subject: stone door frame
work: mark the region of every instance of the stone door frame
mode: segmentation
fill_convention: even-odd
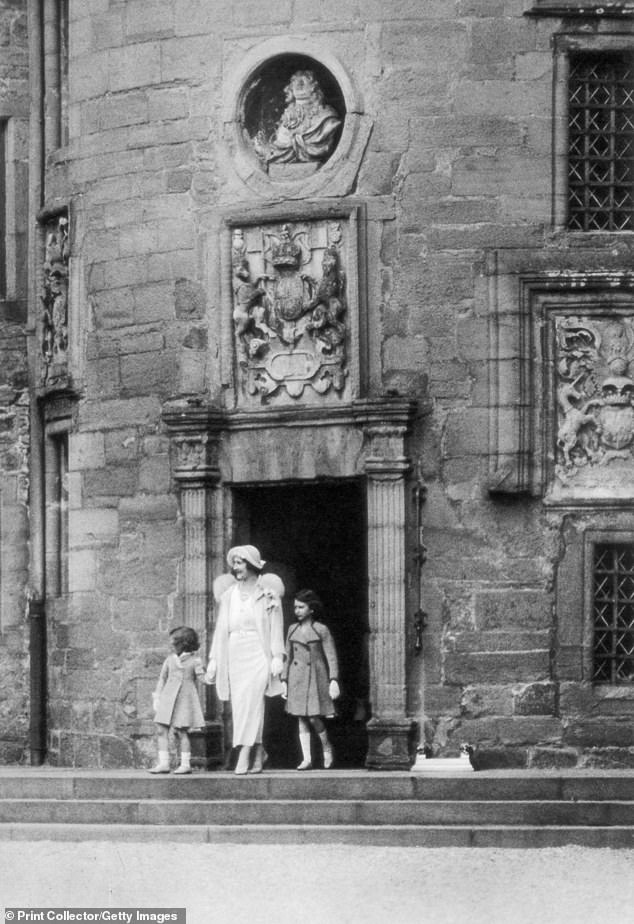
[[[163,410],[163,419],[172,442],[172,472],[180,493],[185,539],[182,585],[184,618],[209,642],[213,626],[212,579],[227,570],[224,558],[231,535],[231,489],[238,485],[310,480],[321,477],[362,477],[366,482],[368,537],[368,599],[370,634],[370,696],[373,716],[368,725],[369,748],[366,764],[371,769],[410,769],[413,722],[408,716],[406,665],[407,616],[413,611],[410,597],[412,555],[408,555],[413,518],[409,480],[412,467],[408,452],[408,439],[416,408],[414,402],[402,397],[358,400],[348,406],[329,410],[327,418],[322,408],[282,409],[248,413],[224,411],[185,400],[168,401]],[[280,455],[275,458],[253,448],[281,444]],[[303,451],[295,453],[288,450],[294,445]]]

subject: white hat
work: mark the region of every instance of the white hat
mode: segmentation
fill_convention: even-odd
[[[243,559],[253,566],[256,570],[261,571],[265,564],[265,561],[261,560],[259,550],[254,546],[248,544],[243,546],[237,546],[230,549],[227,555],[227,561],[230,568],[233,567],[233,561],[234,557],[239,557]]]

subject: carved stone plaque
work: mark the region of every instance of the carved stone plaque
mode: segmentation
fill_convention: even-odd
[[[67,217],[58,217],[46,226],[45,237],[45,257],[43,267],[43,290],[41,296],[42,308],[41,323],[42,335],[41,346],[43,363],[41,381],[49,386],[65,381],[67,376],[68,317],[69,230]]]
[[[247,403],[277,402],[290,403],[340,397],[345,393],[349,374],[350,322],[346,290],[346,242],[341,221],[301,221],[233,228],[231,253],[234,345],[239,393]]]
[[[551,495],[555,499],[577,499],[600,500],[631,498],[634,494],[634,314],[616,313],[596,315],[569,315],[556,317],[554,325],[554,367],[553,372],[556,426],[555,431],[555,477]]]

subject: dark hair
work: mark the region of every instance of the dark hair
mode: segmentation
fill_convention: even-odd
[[[304,603],[309,606],[315,618],[320,619],[322,618],[324,609],[322,601],[320,599],[314,591],[310,589],[302,589],[294,594],[294,600]]]
[[[182,626],[171,629],[169,634],[174,644],[175,649],[178,655],[184,652],[193,652],[198,650],[200,646],[198,635],[194,629],[186,626]]]

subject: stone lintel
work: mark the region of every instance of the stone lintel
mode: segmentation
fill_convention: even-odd
[[[368,428],[403,428],[403,435],[408,432],[417,409],[417,403],[411,398],[389,396],[378,398],[359,399],[339,406],[300,406],[256,409],[248,411],[229,411],[206,403],[201,399],[175,399],[165,403],[162,412],[163,421],[170,435],[251,429],[255,430],[285,427],[328,426],[338,425]]]

